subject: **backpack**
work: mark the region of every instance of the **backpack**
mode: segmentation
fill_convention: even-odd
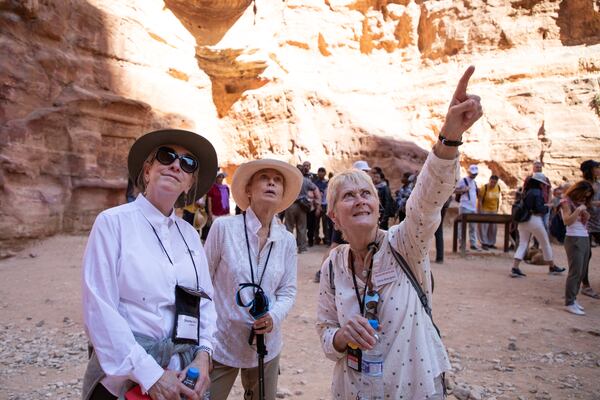
[[[455,196],[455,201],[460,203],[460,198],[461,200],[462,193],[456,193]],[[469,190],[469,184],[466,177],[463,179],[465,185]],[[470,194],[468,190],[466,193],[466,194],[470,200]],[[477,186],[476,187],[476,194],[478,195],[479,190]]]
[[[513,204],[511,213],[513,221],[517,223],[525,222],[530,219],[532,214],[530,209],[525,205],[525,199],[526,195],[523,195],[519,201]]]
[[[558,210],[554,215],[551,220],[549,230],[551,235],[557,239],[560,243],[564,243],[565,238],[566,234],[566,227],[562,218],[560,210]]]

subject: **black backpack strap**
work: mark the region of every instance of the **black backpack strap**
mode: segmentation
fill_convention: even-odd
[[[412,271],[403,256],[394,249],[389,241],[388,242],[389,247],[395,259],[404,272],[408,279],[411,284],[417,293],[423,307],[430,318],[432,323],[438,334],[441,338],[440,332],[433,319],[432,315],[432,311],[428,303],[427,295],[426,295],[421,287]]]
[[[329,261],[329,283],[330,289],[334,291],[334,297],[335,295],[335,287],[334,274],[333,265],[331,259]]]

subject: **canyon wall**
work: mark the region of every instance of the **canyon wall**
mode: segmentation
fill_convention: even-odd
[[[187,128],[201,133],[215,144],[222,167],[230,173],[242,162],[259,157],[273,157],[295,163],[307,160],[336,172],[361,158],[382,167],[396,190],[402,172],[418,169],[435,140],[457,79],[469,63],[477,66],[469,90],[482,96],[485,115],[466,135],[461,164],[480,163],[482,184],[492,172],[499,175],[506,190],[514,189],[528,172],[532,160],[541,159],[553,184],[577,180],[579,162],[600,155],[600,0],[466,0],[462,1],[308,0],[269,1],[265,0],[151,0],[97,0],[27,1],[4,0],[0,6],[0,257],[34,239],[58,233],[87,230],[100,210],[123,202],[126,183],[126,156],[131,143],[144,132],[163,127]]]

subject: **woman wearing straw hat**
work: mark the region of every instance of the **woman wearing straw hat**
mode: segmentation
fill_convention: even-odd
[[[240,215],[221,218],[214,221],[205,244],[210,271],[215,291],[215,304],[218,315],[214,361],[214,368],[211,374],[211,400],[226,400],[240,368],[246,399],[258,399],[259,391],[257,350],[248,343],[254,335],[264,335],[268,353],[264,359],[264,375],[265,399],[275,399],[277,386],[279,358],[282,347],[281,324],[294,303],[296,292],[296,270],[297,260],[295,239],[276,218],[276,214],[288,208],[296,199],[302,184],[302,175],[296,167],[277,160],[264,159],[250,162],[240,165],[233,176],[231,187],[234,200],[244,212]],[[269,298],[268,311],[262,315],[255,313],[256,302],[250,308],[246,308],[259,291]]]
[[[93,347],[93,352],[84,377],[83,398],[96,400],[115,399],[130,390],[145,392],[154,400],[179,400],[182,396],[198,400],[210,384],[208,377],[216,319],[214,304],[208,300],[213,291],[204,251],[194,228],[175,215],[174,207],[192,203],[206,192],[213,182],[217,169],[217,155],[209,141],[193,132],[170,129],[151,132],[139,138],[131,147],[128,158],[129,177],[136,183],[140,193],[134,202],[106,210],[99,214],[90,233],[83,261],[82,293],[85,329]],[[200,376],[193,391],[181,383],[190,364],[200,369]]]

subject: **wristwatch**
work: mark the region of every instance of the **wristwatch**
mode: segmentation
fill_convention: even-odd
[[[442,144],[446,146],[457,147],[463,144],[463,142],[459,140],[450,140],[441,134],[440,134],[438,138]]]

